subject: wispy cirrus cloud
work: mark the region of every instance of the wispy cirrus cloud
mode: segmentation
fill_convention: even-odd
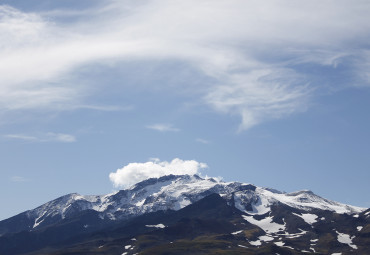
[[[26,135],[22,134],[6,134],[8,135],[4,135],[3,137],[11,139],[23,140],[28,141],[37,141],[38,139],[37,137],[33,136]]]
[[[76,142],[76,137],[70,134],[58,133],[49,132],[44,134],[40,134],[36,136],[32,136],[23,134],[11,134],[3,135],[4,138],[9,139],[21,140],[31,142],[56,142],[69,143]]]
[[[170,124],[158,123],[159,124],[155,124],[146,126],[146,128],[162,132],[177,132],[181,130],[172,126],[174,125]]]
[[[21,183],[30,181],[29,179],[21,176],[14,176],[10,177],[10,179],[12,182]]]
[[[76,142],[76,137],[72,135],[68,134],[58,133],[51,133],[51,132],[46,134],[47,140],[48,141],[55,141],[59,142],[68,143]]]
[[[87,94],[92,99],[96,90],[80,84],[72,74],[76,69],[98,62],[110,66],[134,60],[141,61],[159,60],[166,61],[178,60],[195,68],[203,75],[211,78],[214,82],[199,90],[195,99],[221,113],[241,116],[240,130],[245,130],[265,121],[282,118],[306,110],[317,89],[323,89],[322,82],[313,79],[312,66],[325,66],[335,71],[338,66],[347,66],[354,82],[350,84],[331,84],[335,86],[369,86],[369,70],[362,67],[370,65],[368,42],[370,38],[369,2],[361,0],[353,4],[344,0],[323,2],[318,0],[295,3],[285,0],[263,2],[238,0],[200,1],[162,1],[150,0],[145,2],[104,0],[101,8],[92,8],[81,11],[55,10],[49,12],[25,13],[8,6],[0,6],[0,110],[37,109],[68,109],[83,105]],[[72,17],[77,18],[72,22],[60,21]],[[150,76],[147,82],[150,89]]]
[[[209,144],[210,142],[210,141],[205,139],[199,138],[198,139],[197,137],[196,142],[204,144]]]
[[[129,111],[134,109],[134,106],[130,105],[126,106],[122,106],[106,105],[90,105],[84,104],[86,105],[75,105],[74,108],[77,109],[89,109],[93,110],[110,112],[121,111]]]

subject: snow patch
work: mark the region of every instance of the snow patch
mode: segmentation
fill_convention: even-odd
[[[39,221],[47,212],[48,211],[44,211],[41,215],[41,217],[40,215],[37,219],[36,217],[33,227],[34,228],[35,228],[44,221],[44,219],[40,221]]]
[[[307,223],[311,225],[316,222],[318,221],[316,220],[318,217],[317,215],[313,214],[308,214],[310,213],[300,215],[296,213],[292,213],[295,215],[301,218]]]
[[[249,241],[250,244],[254,246],[260,246],[262,244],[260,240],[256,240],[258,241]]]
[[[236,235],[243,232],[243,230],[239,230],[241,231],[237,231],[230,234],[235,235]]]
[[[262,229],[267,233],[276,233],[280,231],[284,231],[285,229],[285,223],[284,225],[273,222],[273,218],[271,217],[270,216],[263,219],[259,220],[254,219],[253,216],[250,216],[242,215],[243,218],[250,223],[256,225]]]
[[[260,236],[259,239],[260,240],[266,242],[274,240],[274,238],[270,236],[266,236],[268,235],[264,236]]]
[[[298,229],[302,232],[296,233],[291,234],[287,232],[283,234],[279,234],[285,236],[287,238],[291,239],[300,237],[308,232],[301,229]]]
[[[139,207],[143,206],[146,199],[147,198],[145,198],[141,200],[136,203],[135,205]]]
[[[357,231],[361,231],[363,228],[363,226],[358,226],[357,229]]]
[[[357,246],[352,243],[352,238],[353,240],[354,236],[352,237],[350,237],[350,235],[338,232],[337,230],[336,232],[338,236],[337,237],[338,242],[346,244],[352,248],[355,249],[357,249]]]
[[[156,225],[145,225],[146,227],[155,228],[165,228],[166,226],[162,224],[158,224]]]
[[[280,247],[285,245],[285,243],[281,241],[277,242],[274,242],[274,244]]]
[[[263,196],[259,196],[258,201],[254,203],[251,204],[252,208],[252,211],[246,211],[240,204],[237,198],[239,197],[237,196],[235,196],[236,201],[235,202],[235,206],[239,209],[249,214],[253,214],[262,215],[267,213],[270,212],[271,208],[270,207],[272,201],[270,202],[267,198]]]

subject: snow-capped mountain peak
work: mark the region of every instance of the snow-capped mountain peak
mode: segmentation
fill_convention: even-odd
[[[266,188],[257,187],[251,184],[236,182],[225,182],[216,180],[212,178],[203,178],[197,175],[183,175],[179,176],[171,175],[158,178],[151,178],[138,183],[127,189],[106,195],[90,196],[85,196],[74,193],[63,196],[47,203],[35,209],[19,214],[28,219],[28,229],[32,229],[39,228],[74,215],[83,211],[90,210],[97,212],[101,219],[110,220],[116,220],[127,219],[147,213],[162,210],[178,210],[187,206],[211,194],[216,193],[228,201],[229,204],[234,206],[243,212],[250,214],[264,214],[270,211],[272,205],[279,203],[302,210],[309,211],[313,209],[318,209],[334,211],[338,213],[345,213],[349,214],[361,212],[362,208],[346,205],[325,199],[316,195],[310,191],[302,191],[290,193],[285,193]]]

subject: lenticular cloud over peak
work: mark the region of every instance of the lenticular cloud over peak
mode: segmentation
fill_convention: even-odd
[[[200,174],[200,170],[208,167],[207,164],[195,161],[196,160],[182,160],[178,158],[173,159],[171,162],[165,161],[160,161],[160,159],[154,158],[149,161],[144,163],[130,163],[122,168],[116,171],[109,174],[109,177],[113,184],[117,188],[126,188],[141,181],[145,180],[149,178],[157,178],[163,176],[172,174],[175,175],[179,175],[190,174],[188,175]]]

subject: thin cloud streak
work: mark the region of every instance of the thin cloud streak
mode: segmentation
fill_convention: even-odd
[[[204,144],[208,144],[211,142],[209,141],[201,138],[197,138],[196,141],[196,142]]]
[[[77,140],[75,136],[69,134],[59,133],[47,132],[49,133],[39,135],[37,136],[31,136],[23,134],[11,134],[3,135],[4,138],[9,139],[21,140],[31,142],[53,142],[72,143],[77,141]]]
[[[354,4],[344,1],[310,1],[295,3],[286,0],[264,2],[235,0],[223,1],[161,1],[151,0],[141,4],[134,1],[103,1],[107,7],[100,11],[93,8],[80,13],[60,10],[48,13],[25,13],[7,6],[0,6],[0,103],[0,110],[39,109],[67,109],[84,107],[84,94],[90,94],[91,88],[79,85],[71,75],[76,68],[107,60],[114,65],[133,60],[178,60],[193,66],[216,82],[199,92],[199,96],[204,104],[221,113],[241,116],[240,132],[269,120],[282,118],[307,110],[314,93],[322,84],[312,84],[310,70],[302,68],[303,65],[329,66],[334,68],[345,63],[355,70],[352,75],[364,86],[369,86],[369,71],[356,64],[360,58],[363,66],[370,66],[367,42],[370,38],[370,24],[368,16],[370,5],[369,1],[358,1]],[[67,23],[58,23],[58,19],[53,20],[53,15],[60,17],[80,16],[79,22]],[[357,82],[346,86],[358,86]]]
[[[162,132],[177,132],[181,130],[179,129],[174,127],[170,124],[152,124],[154,125],[150,125],[146,126],[146,128]]]
[[[73,109],[82,109],[93,110],[110,112],[123,111],[129,111],[134,109],[134,106],[123,106],[105,105],[76,105],[71,108]]]
[[[31,136],[20,134],[7,134],[9,135],[4,135],[5,138],[14,139],[16,139],[28,141],[37,141],[38,139],[37,137]]]
[[[9,179],[13,182],[20,183],[27,182],[30,180],[26,178],[21,176],[13,176]]]
[[[46,134],[48,138],[46,141],[54,141],[66,143],[71,143],[76,142],[76,137],[72,135],[68,134],[58,133],[48,133]]]

